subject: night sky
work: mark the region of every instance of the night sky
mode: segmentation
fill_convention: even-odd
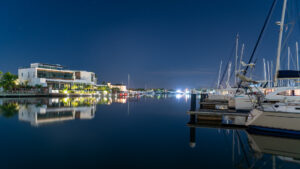
[[[130,74],[131,78],[130,87],[162,87],[166,88],[207,87],[213,87],[216,83],[219,64],[221,59],[225,62],[230,55],[235,44],[235,36],[238,32],[240,36],[240,42],[246,44],[245,58],[248,59],[255,43],[273,0],[199,0],[195,1],[187,0],[178,1],[174,0],[139,0],[135,1],[127,0],[116,1],[112,0],[103,1],[73,0],[10,0],[0,2],[0,55],[1,59],[0,70],[17,73],[17,68],[27,66],[31,63],[36,62],[65,65],[67,69],[75,69],[93,71],[98,75],[99,82],[106,81],[116,83],[127,83],[127,75]],[[278,31],[278,26],[274,24],[280,17],[282,1],[278,1],[278,3],[257,54],[260,58],[264,57],[270,60],[275,60]],[[254,76],[261,79],[261,73]],[[296,26],[295,31],[300,28]]]

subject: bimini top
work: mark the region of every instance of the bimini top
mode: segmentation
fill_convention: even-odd
[[[300,71],[294,70],[280,70],[279,69],[277,78],[280,79],[291,79],[296,78],[296,79],[300,78]]]

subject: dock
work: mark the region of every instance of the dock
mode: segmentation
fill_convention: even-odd
[[[207,95],[201,95],[201,99],[199,103],[201,108],[197,109],[196,108],[196,98],[192,93],[191,100],[191,107],[189,111],[187,111],[187,113],[190,117],[190,121],[188,123],[189,126],[193,125],[196,126],[200,124],[210,124],[212,123],[224,126],[231,126],[246,127],[245,125],[249,115],[249,111],[237,111],[233,109],[229,109],[228,106],[228,102],[222,101],[210,101],[208,102],[206,101]]]
[[[234,110],[226,109],[228,110],[217,110],[205,109],[201,109],[197,111],[188,111],[187,114],[191,116],[191,122],[197,123],[199,121],[216,121],[221,123],[225,125],[229,125],[244,126],[247,120],[248,116],[248,112],[238,112]]]

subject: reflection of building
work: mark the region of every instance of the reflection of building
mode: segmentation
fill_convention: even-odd
[[[90,119],[94,118],[96,109],[96,105],[95,104],[85,105],[72,106],[72,103],[68,104],[69,103],[66,104],[62,101],[58,99],[50,99],[48,104],[21,104],[19,110],[19,120],[29,122],[34,126],[38,126],[38,125],[56,122],[67,121],[65,120],[84,119]]]
[[[107,83],[108,87],[112,89],[113,88],[117,88],[121,91],[123,92],[127,91],[127,89],[126,85],[120,84],[115,84]]]
[[[97,81],[96,75],[92,72],[82,71],[67,70],[63,70],[63,67],[60,65],[43,64],[39,63],[32,63],[30,67],[31,68],[20,68],[18,71],[18,75],[20,83],[24,84],[27,83],[32,86],[39,85],[43,86],[44,87],[51,87],[55,89],[60,88],[69,87],[74,84],[83,85],[96,85]]]

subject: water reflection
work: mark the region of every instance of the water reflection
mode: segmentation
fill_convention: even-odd
[[[19,121],[28,122],[33,126],[38,126],[46,124],[50,124],[56,122],[61,122],[78,119],[94,119],[96,110],[98,104],[110,105],[114,103],[127,104],[127,110],[128,116],[130,113],[130,106],[129,102],[135,102],[142,98],[140,97],[116,97],[112,96],[110,97],[76,97],[54,98],[12,98],[0,99],[0,115],[7,118],[13,117],[18,115]],[[174,97],[174,95],[144,95],[143,98],[147,98],[164,99]]]
[[[93,98],[53,98],[51,99],[47,99],[42,103],[37,103],[27,102],[24,104],[19,104],[19,108],[18,117],[20,121],[30,122],[31,125],[36,126],[56,122],[60,122],[69,120],[80,119],[90,119],[94,118],[96,109],[96,105],[97,99]]]
[[[0,114],[4,117],[12,117],[18,115],[19,121],[28,122],[33,126],[38,126],[52,123],[56,122],[60,122],[78,119],[92,119],[95,117],[96,107],[97,104],[101,104],[110,105],[113,103],[120,103],[125,104],[129,98],[125,97],[120,98],[114,97],[78,97],[70,98],[30,98],[8,99],[0,99]]]
[[[251,148],[256,155],[258,157],[262,157],[264,153],[265,154],[270,154],[279,159],[284,161],[291,162],[300,163],[300,140],[298,139],[280,137],[268,136],[267,135],[251,134],[247,132],[248,140],[248,142]],[[272,159],[275,160],[277,159]]]
[[[1,116],[10,118],[0,118],[0,125],[5,130],[0,130],[2,144],[1,148],[2,154],[1,159],[2,168],[34,168],[30,160],[35,159],[37,166],[45,166],[49,168],[60,168],[59,166],[70,166],[70,168],[175,168],[299,168],[300,150],[300,140],[292,138],[277,137],[249,131],[245,128],[224,126],[221,121],[214,122],[192,117],[186,128],[187,118],[186,111],[190,105],[187,95],[176,99],[176,95],[151,95],[142,97],[122,98],[113,97],[95,98],[34,98],[12,99],[0,99],[0,110]],[[55,158],[60,160],[51,162],[48,161]],[[20,158],[15,161],[16,153]],[[79,159],[74,164],[74,159]],[[59,125],[56,123],[64,123]]]
[[[196,138],[197,130],[214,129],[227,140],[227,146],[231,148],[231,155],[232,161],[234,168],[289,168],[300,167],[300,138],[289,138],[274,136],[269,133],[256,133],[255,131],[251,131],[245,128],[225,126],[218,122],[208,121],[199,121],[196,123],[188,123],[190,135],[190,140],[189,144],[190,148],[196,148],[197,144]],[[198,137],[204,137],[202,134]]]

